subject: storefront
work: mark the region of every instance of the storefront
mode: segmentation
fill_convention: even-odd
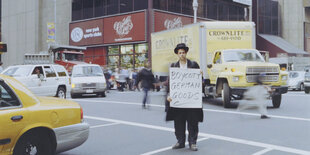
[[[150,42],[147,38],[150,38],[151,32],[156,32],[169,29],[181,27],[185,25],[193,23],[193,18],[190,16],[159,10],[153,10],[153,16],[146,16],[147,12],[145,9],[140,11],[124,14],[80,21],[70,23],[70,45],[81,46],[87,46],[87,50],[85,52],[85,60],[86,62],[98,64],[102,66],[106,66],[110,68],[125,68],[138,69],[144,66],[145,63],[150,61],[151,52],[149,48]],[[147,19],[151,17],[151,21]],[[204,19],[198,19],[199,21]]]
[[[87,50],[85,52],[85,61],[90,63],[94,63],[111,68],[132,68],[132,69],[141,67],[145,64],[143,63],[148,61],[148,46],[146,38],[146,11],[145,10],[141,11],[135,12],[129,14],[125,14],[114,16],[105,17],[97,19],[76,22],[70,23],[70,45],[81,46],[87,46]]]

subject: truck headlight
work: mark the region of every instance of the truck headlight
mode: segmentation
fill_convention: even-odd
[[[281,81],[287,81],[287,75],[283,75],[281,79],[283,80]]]
[[[232,80],[234,81],[232,82],[238,82],[239,81],[239,77],[238,76],[234,76]]]

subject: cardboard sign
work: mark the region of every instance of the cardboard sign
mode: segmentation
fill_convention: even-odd
[[[169,81],[170,79],[170,96],[173,100],[169,103],[171,107],[180,108],[202,108],[202,76],[200,72],[200,69],[188,69],[174,68],[170,68]]]

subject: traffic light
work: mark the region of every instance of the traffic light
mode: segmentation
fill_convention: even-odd
[[[7,44],[1,43],[0,44],[0,52],[7,52]]]

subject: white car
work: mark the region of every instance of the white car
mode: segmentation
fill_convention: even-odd
[[[95,64],[79,64],[74,66],[73,66],[71,78],[71,97],[74,98],[78,97],[84,94],[93,94],[100,95],[104,98],[106,96],[105,92],[107,88],[106,81],[102,70],[100,66]]]
[[[68,73],[64,67],[60,65],[50,64],[44,64],[40,65],[22,65],[10,66],[3,71],[2,74],[7,75],[13,77],[19,81],[27,87],[35,94],[39,96],[55,96],[61,98],[66,98],[66,92],[71,90],[70,89],[70,78],[68,74]]]
[[[305,72],[303,71],[291,71],[289,72],[288,85],[288,89],[293,90],[299,90],[303,91],[304,89],[304,88]]]

